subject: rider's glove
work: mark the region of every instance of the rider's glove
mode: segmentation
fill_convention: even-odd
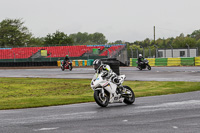
[[[104,77],[106,77],[108,74],[108,72],[103,72],[101,76]]]

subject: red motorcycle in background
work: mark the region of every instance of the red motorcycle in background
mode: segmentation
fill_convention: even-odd
[[[66,69],[70,69],[68,70],[72,71],[72,65],[71,61],[66,61],[65,66],[63,66],[64,62],[63,60],[61,63],[61,70],[64,71]]]

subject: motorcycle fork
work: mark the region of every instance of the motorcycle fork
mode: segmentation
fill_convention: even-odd
[[[103,89],[101,89],[102,96],[105,97],[104,91],[104,87]]]

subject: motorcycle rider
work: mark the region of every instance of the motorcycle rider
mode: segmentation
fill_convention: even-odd
[[[65,66],[66,62],[68,62],[70,60],[67,54],[64,59],[63,66]]]
[[[141,62],[143,62],[144,58],[143,59],[142,54],[139,54],[138,61],[138,65],[141,65]]]
[[[111,83],[112,82],[117,85],[119,86],[120,85],[119,80],[117,74],[113,72],[109,65],[105,64],[104,65],[100,59],[96,59],[93,63],[93,64],[95,71],[97,77],[100,73],[104,73],[102,75],[102,77],[105,77],[107,79],[111,79]]]

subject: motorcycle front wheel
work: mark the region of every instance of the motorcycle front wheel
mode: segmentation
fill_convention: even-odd
[[[61,70],[64,71],[66,69],[62,66],[61,65]]]
[[[125,98],[124,96],[124,103],[129,104],[131,104],[135,102],[135,96],[133,90],[128,86],[123,86],[125,90],[124,89],[125,93],[131,94],[129,96],[128,94]]]
[[[105,93],[104,92],[104,97],[103,94],[100,90],[95,90],[94,93],[94,97],[95,101],[98,105],[102,107],[106,107],[108,105],[109,101],[109,95]]]
[[[142,67],[141,66],[137,67],[140,69],[138,70],[142,70]]]
[[[73,66],[69,65],[69,70],[72,71],[72,67]]]
[[[148,70],[151,70],[151,66],[149,65],[147,65]]]

